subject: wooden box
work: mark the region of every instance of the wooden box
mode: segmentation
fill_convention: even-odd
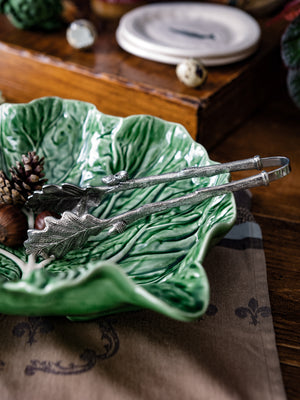
[[[148,114],[183,124],[194,139],[202,143],[210,150],[221,138],[250,115],[266,98],[277,84],[280,62],[279,48],[281,29],[265,21],[261,22],[262,30],[262,39],[258,52],[246,60],[227,66],[208,68],[208,78],[204,85],[197,89],[188,88],[178,81],[175,72],[175,67],[150,61],[128,54],[119,47],[115,39],[115,23],[99,26],[99,36],[92,50],[88,51],[78,51],[68,45],[65,35],[65,29],[55,32],[22,31],[13,27],[4,15],[0,15],[0,89],[8,101],[26,102],[42,96],[55,96],[78,99],[93,103],[104,113],[122,116],[134,114]]]

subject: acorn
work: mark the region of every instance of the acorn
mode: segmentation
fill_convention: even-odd
[[[34,228],[38,230],[42,230],[46,227],[45,222],[45,218],[49,216],[59,219],[61,218],[61,215],[58,214],[54,212],[46,210],[47,211],[41,211],[43,212],[39,213],[35,219],[35,221]]]
[[[6,246],[14,248],[21,246],[26,239],[27,235],[28,225],[27,218],[23,212],[18,207],[11,205],[0,205],[0,243]]]

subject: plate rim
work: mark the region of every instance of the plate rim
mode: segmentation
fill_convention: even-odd
[[[149,60],[163,63],[167,64],[176,65],[181,62],[188,58],[192,58],[199,59],[205,66],[209,67],[225,65],[234,63],[242,60],[252,55],[259,47],[259,42],[247,51],[239,53],[239,54],[226,57],[186,57],[174,56],[162,53],[152,51],[152,53],[135,44],[130,41],[122,31],[122,27],[118,27],[116,31],[116,39],[120,47],[124,50],[136,56]]]
[[[136,34],[138,32],[133,29],[133,23],[139,18],[147,16],[147,12],[151,12],[153,13],[157,10],[161,10],[165,9],[167,12],[172,6],[174,9],[174,4],[167,3],[151,4],[135,8],[127,13],[120,19],[119,26],[132,42],[136,42],[139,47],[142,47],[151,51],[184,57],[203,57],[207,58],[218,57],[223,57],[231,55],[236,55],[240,52],[246,51],[259,43],[261,36],[261,30],[259,24],[251,15],[244,11],[235,7],[220,4],[198,3],[192,3],[176,2],[177,6],[184,9],[192,7],[200,11],[204,9],[211,10],[212,15],[220,12],[233,15],[244,19],[244,21],[248,21],[248,27],[252,32],[245,43],[240,43],[235,49],[234,46],[231,50],[227,50],[220,49],[217,53],[215,50],[211,51],[197,51],[194,49],[184,49],[158,44],[143,37]]]

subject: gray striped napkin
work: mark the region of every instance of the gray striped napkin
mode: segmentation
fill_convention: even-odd
[[[1,400],[35,399],[78,400],[88,399],[129,400],[159,399],[190,400],[236,400],[281,400],[286,398],[282,381],[274,334],[266,276],[266,269],[261,231],[250,212],[250,199],[248,191],[237,195],[238,216],[236,225],[219,244],[212,249],[204,262],[211,285],[211,302],[205,315],[197,321],[186,323],[175,321],[150,311],[144,310],[120,314],[84,323],[73,323],[64,318],[49,318],[1,316],[0,343],[0,386]]]

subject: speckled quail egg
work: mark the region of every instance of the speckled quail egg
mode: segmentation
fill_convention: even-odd
[[[199,60],[193,59],[186,59],[179,63],[176,68],[176,74],[179,80],[187,86],[190,87],[197,87],[203,84],[207,76],[207,71],[203,65]]]

